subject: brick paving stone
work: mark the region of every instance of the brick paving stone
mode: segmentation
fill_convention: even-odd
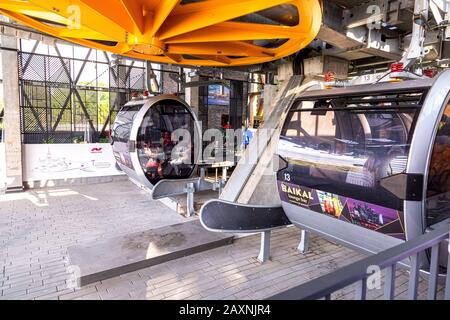
[[[164,294],[164,300],[178,300],[189,299],[189,297],[193,296],[192,292],[188,290],[186,290],[179,293],[171,294],[172,293],[166,294]]]
[[[65,270],[68,265],[67,254],[67,247],[77,243],[129,233],[186,221],[186,219],[177,214],[159,202],[150,200],[148,195],[126,180],[120,182],[59,188],[37,189],[18,194],[0,195],[0,299],[27,297],[26,288],[31,286],[35,290],[63,290],[60,294],[68,298],[66,288],[62,283],[70,276]],[[43,281],[42,288],[35,287],[36,281]],[[50,292],[49,298],[54,298]],[[88,200],[95,198],[99,201]]]
[[[310,249],[306,254],[301,254],[296,250],[300,237],[300,230],[292,227],[273,231],[271,242],[271,260],[262,264],[256,260],[259,250],[260,238],[258,234],[237,238],[233,244],[164,263],[93,284],[76,290],[67,287],[67,281],[71,276],[67,269],[70,264],[67,255],[67,247],[79,243],[117,236],[186,221],[183,217],[172,211],[159,202],[151,201],[148,195],[127,181],[102,184],[33,190],[19,194],[0,196],[0,299],[146,299],[262,299],[320,276],[364,257],[363,255],[315,235],[311,236]],[[397,270],[396,294],[403,300],[407,295],[408,275],[404,270]],[[335,299],[350,299],[354,297],[355,286],[349,286],[333,294]],[[381,290],[371,290],[367,295],[375,300],[383,297]],[[422,299],[426,294],[426,284],[421,280],[419,290]],[[443,293],[441,289],[438,294],[442,299]],[[89,200],[95,198],[99,201]]]
[[[97,290],[95,286],[90,286],[92,287],[86,287],[76,290],[73,292],[66,293],[59,296],[59,299],[62,300],[69,300],[84,296],[85,295],[90,294],[94,292],[97,292]]]

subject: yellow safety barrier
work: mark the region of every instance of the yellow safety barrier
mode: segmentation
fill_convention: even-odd
[[[0,0],[0,13],[40,31],[65,40],[89,47],[112,52],[121,55],[162,63],[204,66],[232,66],[257,64],[278,59],[294,53],[308,45],[318,33],[322,19],[321,7],[318,0],[152,0],[36,0],[10,1]]]

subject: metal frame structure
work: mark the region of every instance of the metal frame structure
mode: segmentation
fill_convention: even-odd
[[[26,2],[6,1],[0,2],[0,12],[13,19],[40,31],[68,41],[94,48],[132,57],[162,63],[211,66],[227,66],[255,64],[275,60],[294,53],[308,45],[316,36],[320,28],[322,17],[321,7],[318,0],[231,0],[224,2],[220,0],[196,1],[182,0],[152,1],[109,1],[83,0],[69,1],[34,0]],[[273,13],[262,14],[272,9],[284,12],[287,17],[287,24],[271,19]],[[262,39],[273,40],[282,40],[281,45],[273,47],[262,46],[249,41]]]
[[[113,122],[119,106],[129,100],[133,91],[143,91],[145,87],[145,68],[133,66],[134,62],[127,65],[119,64],[112,66],[109,56],[104,52],[96,52],[104,55],[105,61],[92,61],[91,55],[95,49],[88,49],[84,59],[70,58],[62,56],[58,46],[54,46],[57,56],[35,53],[40,41],[36,41],[31,52],[18,52],[19,66],[20,101],[21,113],[21,130],[24,143],[72,143],[75,138],[82,136],[87,129],[94,137],[92,142],[99,142],[95,137],[107,136],[105,131]],[[99,64],[105,65],[104,72],[108,72],[109,83],[100,87],[97,82],[98,75],[95,71],[96,77],[91,83],[83,84],[78,83],[88,63],[94,64],[96,69]],[[105,93],[108,97],[108,113],[103,122],[99,121],[99,109],[98,102],[100,93]],[[75,64],[80,65],[75,75]]]
[[[275,129],[270,136],[260,134],[257,139],[253,139],[248,149],[244,152],[248,155],[244,155],[235,172],[230,179],[220,197],[223,200],[212,200],[204,204],[199,214],[202,225],[207,229],[214,232],[223,232],[240,233],[245,232],[237,226],[223,230],[209,228],[207,223],[204,220],[207,212],[206,207],[209,203],[217,203],[224,205],[236,202],[240,195],[249,178],[256,168],[256,164],[250,161],[244,161],[249,158],[251,147],[256,148],[257,152],[257,158],[260,159],[270,143],[274,139],[278,139],[279,132],[284,122],[287,111],[297,95],[292,93],[296,88],[298,93],[318,87],[318,82],[314,81],[301,85],[304,76],[294,76],[289,80],[280,97],[280,103],[279,108],[275,109],[262,128],[268,128]],[[249,233],[260,232],[261,236],[260,251],[257,259],[262,263],[270,260],[270,243],[271,231],[279,228],[286,227],[287,224],[280,219],[280,223],[263,228],[255,229],[250,227]],[[265,206],[255,207],[254,205],[236,204],[234,210],[238,210],[242,209],[246,211],[250,208],[255,208],[254,214],[260,214],[272,210],[279,213],[282,212],[281,205],[275,206]],[[304,253],[308,250],[309,240],[309,232],[303,229],[298,247],[299,253]]]
[[[155,185],[151,191],[151,199],[156,200],[182,195],[186,195],[186,214],[189,218],[195,214],[195,206],[194,198],[195,192],[210,190],[220,190],[221,181],[212,183],[214,182],[207,181],[202,177],[196,177],[185,179],[175,180],[169,179],[165,179],[160,181]],[[204,171],[205,167],[200,169]]]
[[[430,272],[427,276],[428,286],[427,298],[430,300],[435,300],[437,296],[439,272],[439,252],[441,248],[448,248],[449,238],[449,230],[448,226],[437,229],[375,255],[370,256],[360,261],[351,264],[345,267],[296,287],[290,289],[271,297],[267,300],[311,300],[323,298],[330,301],[332,293],[350,285],[356,284],[355,299],[360,300],[366,300],[367,296],[367,280],[372,274],[368,272],[374,265],[385,271],[384,294],[384,299],[392,301],[395,297],[395,277],[397,265],[401,265],[403,260],[407,259],[411,259],[411,270],[409,275],[408,296],[409,300],[414,300],[418,298],[418,282],[420,274],[419,256],[427,250],[431,249],[431,259]],[[450,300],[450,277],[446,276],[444,299]],[[447,271],[450,267],[450,254],[447,260]]]

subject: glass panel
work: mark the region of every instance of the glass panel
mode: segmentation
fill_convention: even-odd
[[[116,161],[134,170],[131,159],[129,152],[129,147],[128,143],[130,139],[131,130],[132,128],[134,119],[137,113],[144,104],[137,104],[135,105],[122,107],[116,117],[111,134],[111,136],[113,143],[113,151]]]
[[[414,121],[419,108],[412,106],[400,105],[397,96],[394,104],[385,97],[376,97],[378,102],[365,103],[365,101],[374,97],[359,98],[360,102],[352,101],[303,101],[290,112],[282,132],[279,147],[279,154],[289,162],[289,170],[294,183],[316,189],[376,204],[393,209],[402,210],[402,201],[380,186],[380,180],[405,171]]]
[[[165,100],[151,107],[145,116],[138,133],[137,142],[137,151],[142,169],[151,183],[154,184],[162,179],[176,179],[189,178],[194,168],[194,147],[193,145],[195,124],[194,119],[186,107],[181,103],[171,100]],[[177,138],[182,134],[183,138]],[[176,129],[185,129],[181,131]]]
[[[448,218],[450,218],[450,133],[450,103],[446,108],[440,122],[434,146],[430,165],[428,181],[427,198],[426,204],[427,224],[429,226]]]
[[[135,105],[122,107],[116,117],[116,120],[113,127],[112,137],[115,142],[123,142],[127,143],[129,140],[134,118],[139,110],[144,104],[137,104]]]

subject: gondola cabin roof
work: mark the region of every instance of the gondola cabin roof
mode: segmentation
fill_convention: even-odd
[[[427,79],[411,80],[399,82],[387,82],[370,84],[358,85],[336,88],[306,91],[299,95],[298,100],[307,100],[335,98],[346,96],[348,97],[357,96],[383,94],[394,94],[403,93],[418,92],[430,89],[434,83],[436,79]]]

